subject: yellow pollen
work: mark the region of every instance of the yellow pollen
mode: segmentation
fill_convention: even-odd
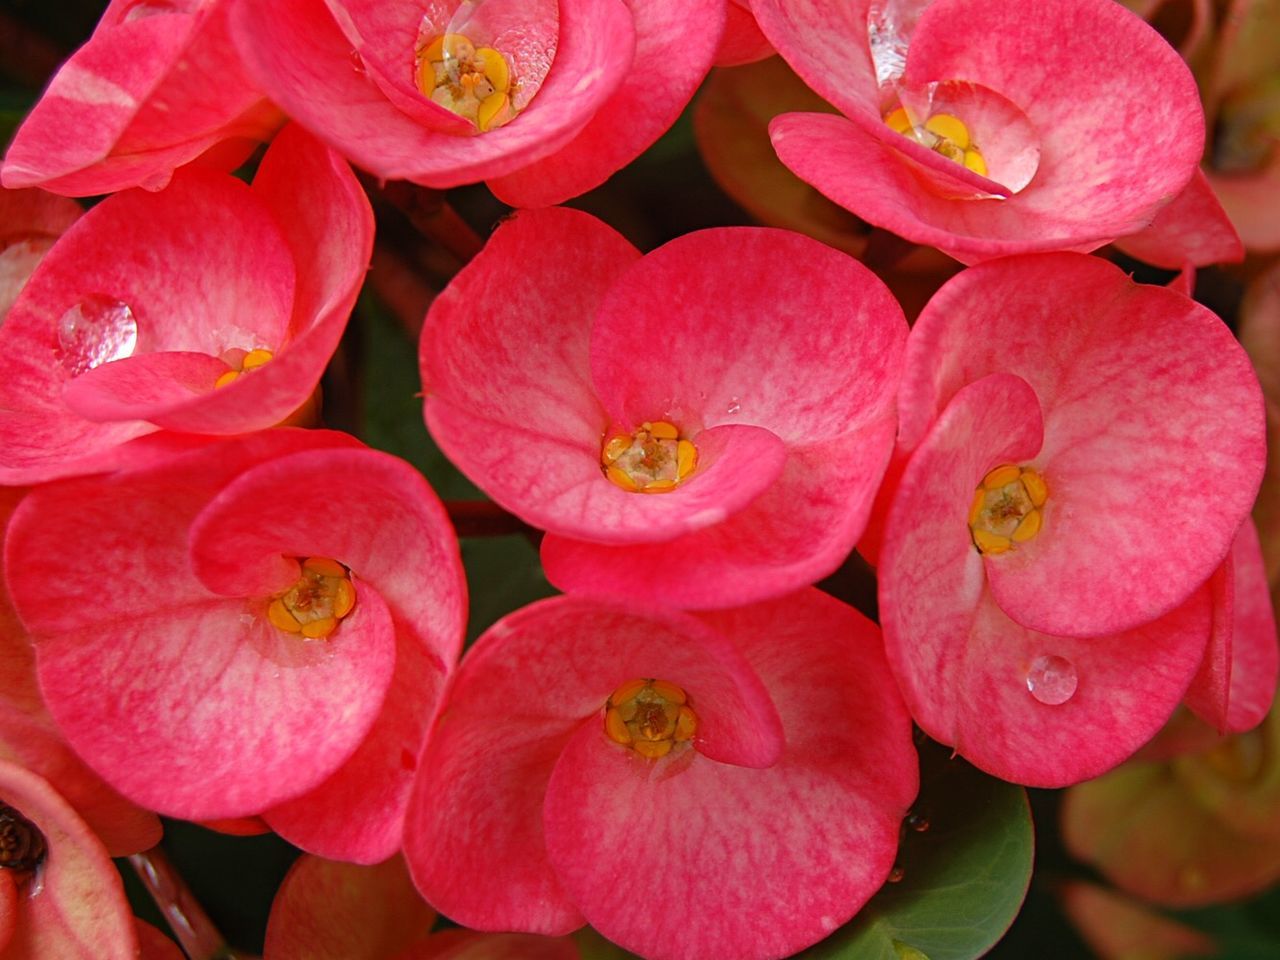
[[[256,348],[247,352],[241,360],[238,368],[234,367],[229,369],[218,377],[214,385],[215,389],[223,387],[236,380],[243,374],[260,367],[273,359],[273,353],[267,349]]]
[[[309,639],[325,638],[336,629],[339,622],[351,612],[355,604],[355,590],[346,568],[332,559],[321,557],[310,557],[302,562],[301,575],[292,587],[271,599],[267,609],[268,620],[276,627],[288,633],[299,634]]]
[[[898,107],[885,115],[884,121],[890,128],[982,176],[986,176],[988,172],[981,150],[973,142],[967,126],[958,118],[950,114],[940,113],[931,115],[922,123],[917,122],[905,107]]]
[[[690,741],[697,732],[697,716],[688,703],[685,691],[668,681],[647,678],[631,680],[620,686],[608,699],[605,706],[604,729],[607,736],[616,743],[627,746],[649,759],[656,759],[669,754],[676,744]]]
[[[983,554],[1000,554],[1032,539],[1039,533],[1043,524],[1043,507],[1048,497],[1048,489],[1043,477],[1034,471],[1014,464],[1004,464],[988,472],[976,489],[968,513],[968,521],[974,546]]]
[[[690,440],[680,438],[679,430],[668,421],[644,422],[633,434],[616,434],[608,437],[602,446],[601,465],[606,476],[616,485],[629,492],[659,493],[672,491],[696,470],[698,450]]]
[[[448,33],[437,37],[418,51],[416,62],[416,83],[421,92],[434,102],[471,121],[481,133],[505,123],[515,116],[509,96],[512,88],[509,63],[500,52],[490,47],[477,47],[462,33]]]

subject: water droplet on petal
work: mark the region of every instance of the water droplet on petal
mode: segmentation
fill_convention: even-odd
[[[118,22],[125,23],[157,15],[189,12],[184,5],[168,0],[140,0],[128,7],[120,17]]]
[[[888,875],[887,882],[892,883],[898,883],[904,878],[905,874],[904,868],[895,864]]]
[[[58,321],[56,333],[58,342],[59,361],[73,378],[104,363],[132,356],[136,346],[138,332],[137,323],[132,310],[127,304],[106,296],[89,296],[66,311]]]
[[[1067,659],[1054,655],[1043,655],[1036,658],[1031,664],[1026,676],[1026,684],[1029,691],[1036,700],[1047,705],[1060,705],[1071,699],[1077,689],[1078,679],[1075,666]]]
[[[739,399],[737,396],[731,398],[728,406],[725,412],[730,415],[735,415],[741,411],[741,405]]]
[[[908,828],[915,832],[920,833],[926,832],[930,826],[930,821],[923,815],[916,813],[910,813],[905,819],[905,823]]]
[[[349,54],[349,58],[352,69],[355,73],[362,76],[366,74],[366,69],[364,61],[359,52],[352,48]]]

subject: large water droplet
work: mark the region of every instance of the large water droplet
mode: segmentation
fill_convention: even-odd
[[[1067,659],[1054,655],[1043,655],[1036,658],[1031,664],[1026,676],[1026,684],[1029,691],[1036,700],[1047,705],[1059,705],[1069,701],[1076,691],[1078,680],[1075,666]]]
[[[121,16],[119,22],[129,22],[157,15],[190,12],[185,5],[171,0],[139,0],[127,8]]]
[[[104,363],[131,356],[136,346],[138,329],[132,309],[126,304],[111,297],[95,295],[87,297],[65,312],[58,322],[56,331],[59,349],[59,360],[71,376],[77,376]]]

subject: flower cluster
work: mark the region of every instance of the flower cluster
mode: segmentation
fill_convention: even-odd
[[[174,944],[133,918],[107,857],[140,854],[156,889],[159,814],[234,832],[271,831],[304,852],[275,897],[263,958],[577,957],[580,927],[653,960],[774,960],[805,950],[856,918],[886,882],[903,880],[900,845],[922,786],[916,746],[927,735],[990,776],[1025,786],[1064,787],[1102,776],[1193,713],[1199,732],[1146,747],[1148,763],[1177,763],[1205,807],[1246,811],[1234,834],[1215,820],[1203,834],[1265,851],[1243,885],[1206,857],[1195,892],[1151,897],[1196,904],[1277,876],[1275,816],[1212,778],[1273,728],[1278,649],[1266,570],[1276,531],[1249,519],[1267,468],[1267,410],[1253,362],[1218,315],[1192,299],[1195,269],[1245,256],[1209,175],[1199,84],[1176,49],[1113,0],[755,0],[419,0],[111,0],[94,35],[64,63],[16,133],[0,168],[0,525],[4,545],[0,593],[0,958],[172,957]],[[427,431],[485,504],[445,503],[411,464],[324,423],[360,424],[320,393],[365,375],[347,320],[388,295],[389,263],[431,304],[412,313]],[[709,167],[768,226],[710,225],[645,250],[592,213],[552,206],[602,185],[672,126],[714,64],[747,64],[713,77],[696,122]],[[545,578],[564,594],[503,612],[467,649],[468,587],[459,535],[476,512],[535,538]],[[441,233],[466,229],[439,191],[481,182],[516,210],[458,268],[431,275]],[[1121,877],[1136,840],[1108,841],[1108,780],[1079,786],[1067,810],[1071,846]],[[1113,242],[1150,265],[1184,271],[1170,288],[1141,282],[1093,251]],[[394,244],[397,207],[432,241]],[[1082,888],[1069,899],[1084,912],[1124,908]],[[193,958],[213,950],[191,926],[173,930]],[[431,931],[438,912],[467,930]],[[903,958],[926,949],[894,938]]]

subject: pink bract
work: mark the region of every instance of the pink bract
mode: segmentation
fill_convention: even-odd
[[[365,169],[385,178],[402,178],[440,189],[487,179],[501,199],[519,207],[553,204],[591,189],[637,156],[674,122],[713,62],[725,17],[723,0],[662,0],[630,6],[616,0],[487,0],[483,5],[435,0],[430,5],[404,6],[382,0],[294,0],[268,5],[244,0],[234,9],[238,45],[258,80],[288,112]],[[470,40],[501,52],[518,83],[509,98],[524,105],[510,121],[481,131],[469,120],[430,100],[417,86],[415,76],[418,53],[456,17],[470,19],[453,29],[467,35],[468,23],[478,23]]]
[[[279,430],[207,446],[141,469],[41,486],[24,501],[11,522],[6,569],[14,604],[35,642],[40,685],[53,718],[74,749],[119,792],[149,808],[194,820],[259,815],[294,844],[326,855],[367,862],[384,859],[398,848],[403,807],[425,731],[460,646],[466,595],[455,540],[442,507],[419,475],[399,460],[364,448],[343,434]],[[274,626],[267,605],[298,581],[301,560],[322,557],[348,568],[356,605],[328,638],[314,642]],[[113,570],[128,571],[128,588],[103,591],[101,570],[67,558],[110,557]]]
[[[7,844],[17,845],[19,837],[31,836],[30,827],[38,831],[45,853],[37,857],[32,849],[33,869],[0,869],[0,956],[22,960],[29,958],[58,958],[62,960],[135,960],[138,955],[138,938],[119,875],[100,841],[61,796],[42,778],[18,766],[0,760],[0,805],[6,818],[19,817],[26,823],[5,823],[6,858],[13,853]]]
[[[113,466],[117,445],[157,429],[228,436],[264,428],[284,420],[310,397],[340,337],[369,263],[373,230],[372,210],[345,162],[299,128],[286,129],[267,152],[252,188],[227,175],[197,169],[182,170],[164,192],[128,191],[105,200],[66,231],[31,276],[0,331],[0,483],[24,484]],[[222,387],[214,386],[256,349],[270,350],[273,359]]]
[[[1206,582],[1226,557],[1256,494],[1265,456],[1260,391],[1244,353],[1221,321],[1201,306],[1162,288],[1135,284],[1105,261],[1069,253],[1007,259],[972,268],[947,283],[928,305],[911,333],[900,397],[900,448],[911,455],[893,495],[880,558],[881,609],[889,658],[917,723],[987,771],[1028,785],[1057,786],[1093,776],[1121,761],[1155,733],[1187,691],[1206,653],[1214,604]],[[1040,531],[1002,553],[979,553],[970,529],[971,506],[987,472],[1006,463],[1036,471],[1047,486]],[[1214,475],[1213,510],[1206,509],[1202,477]]]
[[[35,267],[57,239],[83,212],[75,201],[36,189],[24,190],[0,189],[0,239],[0,324]]]
[[[547,531],[542,556],[548,576],[558,587],[627,597],[645,595],[690,608],[726,606],[787,592],[829,573],[844,559],[862,529],[894,435],[893,397],[906,327],[900,309],[882,284],[859,263],[812,240],[779,230],[736,228],[703,231],[676,240],[644,257],[609,227],[581,212],[557,209],[521,213],[498,229],[484,250],[433,304],[424,328],[420,357],[429,429],[453,462],[504,507]],[[624,489],[606,477],[601,457],[607,435],[668,421],[697,446],[698,468],[671,492],[645,495]],[[780,261],[792,265],[784,276],[774,269]]]
[[[778,957],[815,943],[853,915],[884,880],[895,858],[900,822],[919,785],[908,717],[887,673],[876,627],[848,607],[812,589],[780,600],[695,618],[567,597],[545,601],[510,615],[485,634],[466,657],[447,700],[447,719],[429,739],[406,827],[406,857],[418,888],[442,913],[477,929],[565,934],[586,922],[625,948],[649,958]],[[696,736],[653,761],[605,734],[604,706],[621,683],[652,677],[680,687],[697,718]],[[662,924],[636,905],[638,891],[662,877]]]
[[[14,763],[44,778],[76,811],[107,848],[110,856],[126,856],[154,846],[161,839],[161,826],[155,815],[130,803],[93,773],[61,738],[41,698],[36,682],[34,653],[26,633],[13,610],[5,584],[0,577],[0,760]],[[7,527],[10,518],[24,491],[0,487],[0,536]]]
[[[1176,52],[1147,24],[1111,0],[1046,0],[1030,11],[1020,0],[905,0],[874,7],[869,0],[840,5],[831,0],[755,0],[754,9],[763,32],[811,87],[845,115],[791,114],[774,119],[770,132],[781,160],[799,176],[866,221],[970,263],[1012,253],[1048,250],[1092,250],[1115,238],[1140,231],[1192,179],[1204,145],[1204,120],[1194,79]],[[901,105],[919,128],[936,113],[958,117],[984,157],[985,176],[888,127],[884,119]]]
[[[13,138],[0,173],[6,187],[36,186],[72,197],[103,194],[137,186],[156,191],[166,185],[175,169],[201,157],[210,165],[230,170],[245,158],[257,141],[267,139],[280,122],[279,113],[247,77],[230,40],[227,0],[182,0],[162,4],[112,0],[92,37],[61,68]]]

